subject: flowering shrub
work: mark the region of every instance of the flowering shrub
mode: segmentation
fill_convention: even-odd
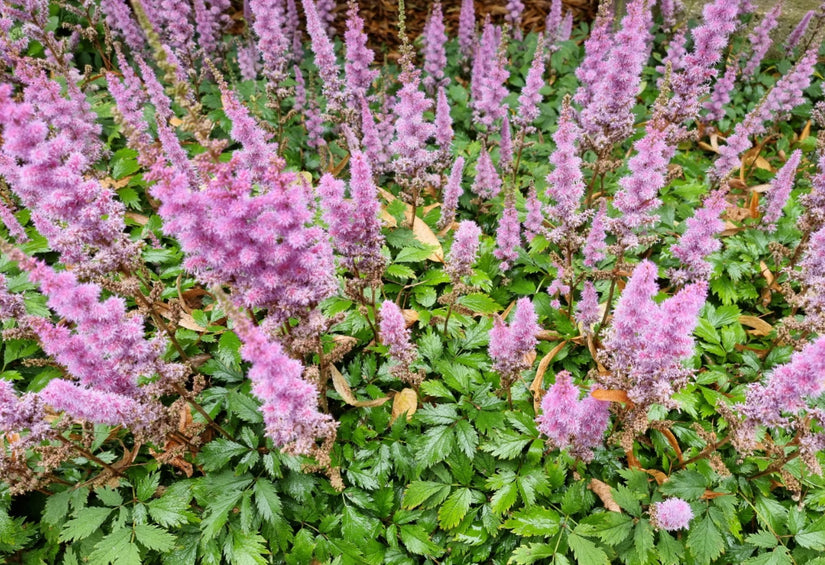
[[[358,2],[338,7],[333,0],[201,0],[0,1],[0,309],[3,361],[0,377],[0,554],[7,563],[118,564],[411,563],[748,564],[825,563],[823,453],[825,437],[825,104],[822,90],[825,7],[806,13],[784,42],[777,34],[780,3],[761,14],[748,0],[708,0],[696,22],[683,17],[679,1],[628,0],[621,15],[604,1],[593,23],[576,22],[561,0],[549,1],[543,30],[526,29],[527,4],[505,0],[494,14],[480,14],[472,1],[433,3],[419,38],[409,29],[401,3],[398,50],[379,67]]]

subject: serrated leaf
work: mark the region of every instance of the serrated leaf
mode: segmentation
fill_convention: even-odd
[[[49,496],[46,502],[44,511],[42,517],[44,523],[51,525],[56,525],[65,519],[68,513],[69,507],[69,501],[73,491],[71,490],[66,490]]]
[[[520,455],[523,450],[530,442],[531,438],[525,437],[517,432],[508,430],[503,432],[497,431],[494,435],[493,439],[482,446],[482,450],[486,451],[499,458],[504,459],[512,459]]]
[[[426,405],[417,411],[417,418],[422,422],[429,425],[446,425],[451,424],[457,420],[458,416],[455,404],[446,404]]]
[[[375,539],[381,527],[380,521],[361,514],[357,509],[352,506],[345,506],[341,516],[342,524],[342,532],[345,538],[351,540],[366,540]]]
[[[410,553],[418,555],[439,557],[444,553],[444,549],[431,541],[429,536],[422,526],[405,524],[399,527],[399,531],[402,542]]]
[[[59,537],[59,541],[75,541],[86,538],[99,529],[110,515],[114,509],[101,507],[92,507],[81,510],[76,518],[72,519],[65,523]]]
[[[169,488],[161,497],[150,501],[147,505],[149,514],[155,522],[165,527],[176,527],[188,522],[189,518],[188,510],[191,502],[191,490],[182,483],[179,483]]]
[[[443,529],[449,530],[458,525],[468,512],[472,498],[472,492],[467,488],[460,488],[451,493],[441,506],[438,512],[438,517],[439,523]]]
[[[159,485],[160,479],[160,473],[153,473],[146,476],[137,481],[136,492],[138,500],[144,502],[153,497]]]
[[[623,485],[620,485],[612,489],[612,498],[619,506],[630,514],[637,517],[641,516],[641,506],[638,492],[630,489]]]
[[[451,454],[455,444],[453,429],[449,426],[443,425],[428,429],[420,438],[416,445],[416,451],[418,460],[425,468],[433,465],[443,460]]]
[[[589,534],[596,535],[603,543],[614,546],[624,542],[630,537],[633,529],[634,519],[627,515],[614,512],[604,512],[586,517],[581,523],[590,526]]]
[[[266,539],[254,532],[250,532],[246,533],[240,530],[232,530],[231,558],[230,562],[234,565],[266,565],[268,561],[264,556],[270,554],[266,547]]]
[[[661,492],[667,495],[681,498],[688,501],[699,500],[704,494],[707,488],[707,483],[705,478],[698,472],[691,470],[683,470],[671,475],[669,480],[662,484],[661,488]]]
[[[514,482],[504,485],[495,492],[491,498],[490,503],[492,510],[497,514],[502,514],[510,509],[516,501],[518,497],[518,485]]]
[[[490,314],[501,311],[502,307],[494,300],[487,295],[480,293],[473,293],[461,296],[457,299],[457,303],[477,313]]]
[[[249,423],[261,423],[263,419],[259,404],[250,397],[243,394],[235,390],[229,391],[226,396],[228,407],[233,412],[241,419]]]
[[[459,448],[469,459],[474,459],[478,445],[478,435],[476,431],[467,420],[460,420],[456,423],[454,431],[455,431],[456,442]]]
[[[539,543],[531,543],[531,544],[519,546],[513,553],[507,564],[520,565],[531,565],[536,562],[550,558],[554,556],[556,552],[556,548],[553,544]]]
[[[774,548],[779,543],[775,535],[765,530],[759,530],[759,531],[746,537],[745,541],[752,545],[763,548]]]
[[[825,551],[825,518],[821,518],[806,527],[793,538],[800,546],[818,551]]]
[[[282,508],[280,498],[273,483],[266,479],[258,478],[253,488],[256,506],[262,518],[266,521],[272,523],[276,523],[276,517],[280,516],[282,512]]]
[[[560,518],[558,513],[554,510],[547,508],[532,506],[516,512],[504,523],[503,527],[510,529],[518,535],[526,537],[533,536],[549,537],[557,533],[560,526]]]
[[[420,248],[408,247],[401,249],[394,259],[394,263],[409,263],[420,262],[425,260],[432,255],[436,248],[429,246]]]
[[[588,539],[572,533],[568,537],[568,543],[579,565],[609,565],[609,560],[605,552],[601,549],[593,542]]]
[[[451,489],[449,485],[441,483],[428,481],[412,481],[407,488],[404,493],[402,506],[407,509],[412,509],[429,501],[429,506],[425,505],[425,508],[439,504],[448,496]]]
[[[695,558],[697,564],[704,565],[708,565],[720,555],[724,552],[725,546],[722,536],[718,529],[709,516],[705,516],[701,520],[695,521],[688,534],[686,545],[691,553]]]
[[[249,451],[248,447],[234,441],[223,438],[217,438],[205,445],[198,454],[198,460],[202,465],[205,471],[216,471],[221,469],[226,466],[232,458],[239,456]]]
[[[171,550],[175,543],[176,537],[158,526],[146,524],[134,525],[134,531],[137,541],[148,549],[163,552]]]
[[[236,505],[242,497],[243,491],[231,491],[218,497],[208,505],[206,515],[201,524],[201,529],[203,537],[207,540],[215,538],[226,523],[228,518],[229,513]]]
[[[132,540],[132,532],[131,528],[120,528],[109,534],[95,545],[95,549],[89,556],[88,565],[140,565],[142,564],[138,547]]]
[[[744,561],[744,565],[791,565],[795,563],[792,558],[786,547],[781,546],[768,553],[762,554],[751,558]]]

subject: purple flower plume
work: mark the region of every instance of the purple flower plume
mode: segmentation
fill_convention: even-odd
[[[601,2],[599,12],[592,28],[590,36],[585,42],[585,55],[581,64],[576,68],[575,73],[580,83],[573,100],[584,107],[589,106],[596,93],[596,86],[606,74],[609,67],[608,55],[614,43],[612,30],[614,18],[611,2]]]
[[[562,0],[551,0],[550,7],[548,13],[545,19],[545,31],[543,35],[543,40],[547,45],[552,46],[556,41],[562,21]]]
[[[783,166],[776,174],[775,178],[771,181],[769,191],[765,194],[764,210],[762,221],[768,231],[774,231],[776,228],[776,222],[781,217],[783,208],[787,202],[794,184],[796,172],[801,160],[801,150],[796,149],[791,155]]]
[[[443,192],[443,201],[441,211],[441,216],[438,223],[438,227],[442,229],[448,226],[454,222],[459,199],[463,192],[461,185],[464,162],[464,157],[458,156],[454,163],[448,180]]]
[[[536,48],[531,66],[526,78],[525,85],[518,100],[519,107],[516,116],[513,121],[515,126],[520,129],[526,128],[532,124],[539,115],[539,110],[538,105],[541,101],[540,89],[544,86],[545,55],[544,40],[540,35]]]
[[[522,29],[521,31],[523,13],[525,9],[525,6],[522,0],[507,0],[505,17],[505,21],[510,27],[512,35],[516,40],[521,40],[522,36]]]
[[[742,77],[746,79],[752,78],[758,69],[765,55],[768,51],[772,43],[770,36],[771,31],[778,25],[778,19],[781,14],[782,8],[782,3],[778,2],[764,17],[760,23],[756,26],[748,38],[748,42],[751,46],[752,52],[742,72]]]
[[[589,267],[594,268],[605,258],[606,244],[605,240],[607,223],[608,218],[604,201],[602,201],[599,209],[593,219],[583,248],[584,264]]]
[[[105,15],[106,22],[110,28],[121,36],[130,49],[136,52],[140,52],[144,50],[146,46],[146,42],[143,32],[132,14],[131,8],[126,0],[101,0],[100,6]]]
[[[461,221],[456,230],[453,242],[445,264],[444,270],[450,277],[454,284],[460,282],[463,277],[472,275],[472,268],[476,260],[478,248],[480,243],[481,229],[476,223],[470,220]]]
[[[512,264],[518,257],[517,249],[521,242],[521,226],[515,204],[515,195],[509,190],[505,198],[503,214],[500,219],[496,235],[496,247],[492,254],[501,261],[499,268],[502,272],[509,270]]]
[[[578,211],[585,189],[581,167],[582,160],[578,155],[576,144],[580,131],[574,120],[569,98],[565,98],[557,129],[553,136],[556,147],[549,159],[554,169],[547,177],[546,196],[555,202],[547,207],[547,215],[558,225],[549,236],[557,242],[569,237],[582,222],[582,217]]]
[[[489,353],[494,362],[493,369],[501,375],[503,385],[508,386],[513,383],[521,372],[529,367],[525,356],[533,351],[538,342],[536,336],[541,329],[538,323],[538,318],[531,300],[526,297],[517,301],[512,323],[508,326],[501,318],[496,318],[494,326],[490,332],[490,342],[488,348]]]
[[[806,32],[811,20],[815,14],[816,10],[810,10],[805,14],[797,25],[789,35],[784,45],[784,48],[787,54],[791,54]]]
[[[539,431],[548,437],[552,446],[561,449],[569,449],[572,455],[587,462],[593,460],[593,449],[603,444],[603,437],[609,423],[609,402],[597,400],[588,394],[585,399],[579,400],[580,390],[573,382],[569,372],[561,371],[556,376],[555,383],[545,392],[541,403],[542,413],[536,417],[536,423]]]
[[[418,355],[416,346],[411,342],[411,336],[402,312],[394,302],[385,300],[380,307],[379,326],[382,343],[389,347],[389,355],[396,362],[396,366],[399,370],[394,373],[401,377],[407,376],[409,381],[412,374],[409,370],[410,365],[416,361]]]
[[[437,96],[435,122],[435,140],[440,149],[445,156],[450,156],[450,149],[454,135],[450,113],[450,108],[445,89],[440,85],[437,92]]]
[[[427,74],[423,82],[428,92],[433,92],[437,86],[444,86],[450,80],[445,78],[445,69],[447,62],[445,46],[447,39],[441,4],[438,0],[433,5],[425,26],[423,34],[424,46],[424,70]]]
[[[498,174],[488,151],[483,146],[476,165],[476,176],[471,188],[473,192],[483,199],[490,199],[497,196],[501,190],[502,182]]]
[[[670,498],[664,501],[655,503],[651,507],[651,522],[656,528],[670,531],[674,531],[688,528],[689,524],[693,517],[693,512],[689,504],[685,501],[679,498]]]
[[[677,282],[707,280],[711,273],[712,267],[706,258],[721,247],[721,242],[715,237],[723,230],[724,222],[719,218],[727,205],[724,190],[717,190],[709,195],[705,200],[702,207],[697,210],[694,215],[685,222],[686,228],[678,242],[671,247],[671,253],[680,260],[682,267],[671,274]]]
[[[584,284],[581,297],[577,305],[576,312],[576,321],[582,325],[585,332],[590,332],[594,324],[598,323],[601,318],[599,307],[599,301],[597,292],[592,282],[586,281]]]
[[[340,69],[336,59],[333,45],[327,34],[324,23],[321,19],[316,3],[312,0],[302,0],[307,23],[307,31],[310,36],[312,50],[315,57],[315,63],[321,79],[323,93],[327,101],[327,112],[336,113],[344,107],[347,91],[339,75]]]
[[[733,60],[729,64],[723,76],[715,84],[710,98],[705,105],[707,112],[704,118],[706,122],[719,121],[725,116],[725,106],[730,102],[731,94],[735,85],[738,66]]]
[[[481,41],[474,61],[471,82],[471,102],[474,112],[474,118],[479,123],[490,129],[495,121],[503,117],[507,110],[503,102],[508,93],[505,83],[509,76],[506,66],[505,54],[500,30],[487,21],[484,26]]]
[[[529,243],[538,235],[543,235],[547,232],[544,227],[544,223],[543,204],[539,199],[534,185],[531,185],[529,191],[525,204],[527,211],[524,223],[525,237]]]
[[[370,70],[370,66],[373,62],[375,57],[374,53],[367,45],[367,35],[363,32],[364,20],[359,16],[357,3],[351,2],[347,14],[347,28],[345,33],[346,59],[344,67],[346,80],[346,84],[351,103],[357,102],[366,97],[368,91],[372,83],[380,74],[378,70]]]
[[[473,56],[473,51],[476,39],[476,26],[474,4],[474,0],[462,0],[459,16],[458,33],[458,41],[460,53],[464,59],[469,59]]]

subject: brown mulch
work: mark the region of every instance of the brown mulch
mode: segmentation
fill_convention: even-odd
[[[360,13],[365,22],[365,29],[370,39],[371,47],[379,51],[388,50],[391,58],[398,44],[398,0],[360,0],[359,5]],[[405,0],[408,35],[412,38],[418,37],[423,29],[432,0]],[[523,29],[539,31],[543,30],[545,18],[550,8],[551,0],[524,0]],[[480,23],[488,12],[495,24],[504,21],[506,0],[475,0],[476,18]],[[594,18],[598,5],[597,0],[562,0],[566,10],[572,10],[576,21],[590,21]],[[449,35],[454,36],[457,29],[461,0],[443,0],[442,5]],[[340,35],[345,31],[347,5],[345,1],[339,0],[334,25]]]

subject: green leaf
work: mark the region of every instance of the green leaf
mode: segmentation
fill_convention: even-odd
[[[482,446],[482,450],[486,451],[501,459],[512,459],[520,455],[523,450],[530,442],[532,438],[526,437],[515,431],[508,430],[503,432],[499,431],[494,432],[493,439]]]
[[[682,470],[671,476],[661,487],[661,492],[667,495],[681,498],[688,501],[699,500],[704,494],[707,488],[707,483],[705,477],[696,471],[690,470]]]
[[[342,521],[342,532],[345,538],[351,540],[368,540],[376,538],[381,528],[380,521],[361,514],[357,509],[352,506],[345,506],[341,515]]]
[[[724,552],[725,546],[723,538],[717,527],[713,522],[710,517],[706,515],[701,520],[695,521],[688,534],[686,545],[695,558],[697,564],[704,565],[708,565],[720,555]]]
[[[801,532],[797,534],[794,538],[800,546],[818,551],[825,551],[825,517],[820,519],[804,528]]]
[[[96,495],[101,502],[108,507],[119,507],[123,502],[123,498],[118,491],[110,488],[100,488],[95,491]]]
[[[530,565],[539,561],[545,562],[543,560],[553,557],[556,552],[555,546],[551,544],[541,543],[530,543],[532,544],[519,546],[513,553],[511,557],[508,561],[508,564],[521,565]]]
[[[255,483],[253,489],[255,497],[255,503],[262,518],[266,521],[274,524],[282,512],[281,501],[273,483],[266,479],[258,478]]]
[[[201,524],[202,535],[207,540],[215,538],[226,523],[228,518],[229,513],[236,505],[241,498],[243,491],[232,491],[222,495],[217,498],[207,506],[207,513]]]
[[[229,409],[237,415],[241,419],[249,423],[261,423],[263,419],[259,404],[250,397],[234,390],[229,392],[226,396]]]
[[[431,508],[441,503],[449,494],[451,489],[449,485],[436,482],[426,481],[412,481],[409,485],[404,493],[402,506],[407,509],[412,509],[427,502],[428,504],[424,505],[425,508]]]
[[[266,539],[260,535],[254,532],[245,533],[241,530],[233,529],[232,534],[231,557],[230,562],[234,565],[266,565],[268,562],[264,555],[268,555],[269,552],[266,547]]]
[[[202,465],[205,471],[214,471],[219,470],[226,466],[231,459],[246,453],[250,450],[248,447],[230,440],[223,438],[217,438],[205,445],[198,454],[198,460]]]
[[[783,546],[779,546],[771,552],[759,555],[751,558],[744,561],[744,565],[790,565],[794,562],[787,548]]]
[[[613,500],[623,509],[633,516],[640,517],[642,512],[639,498],[641,493],[630,489],[624,485],[620,485],[612,489]]]
[[[459,448],[468,458],[473,459],[475,456],[478,445],[478,435],[476,431],[467,420],[459,420],[456,424],[454,429],[455,431],[456,441]]]
[[[633,529],[634,519],[627,515],[616,512],[602,512],[604,513],[594,514],[583,519],[580,523],[589,526],[589,533],[596,536],[603,542],[609,545],[614,546],[624,542],[629,538]]]
[[[95,545],[95,549],[89,556],[88,565],[141,565],[142,561],[140,555],[138,547],[132,540],[132,532],[131,528],[121,528],[112,532]]]
[[[475,312],[485,314],[489,314],[501,311],[502,307],[494,300],[485,294],[479,293],[473,293],[461,296],[457,299],[457,303]]]
[[[138,542],[149,549],[162,552],[166,552],[170,550],[174,547],[176,537],[158,526],[146,524],[135,525],[134,532]]]
[[[766,530],[759,530],[759,531],[746,537],[745,541],[750,544],[762,548],[774,548],[778,543],[776,536]]]
[[[56,525],[63,521],[67,515],[69,510],[69,501],[73,491],[70,489],[49,496],[46,502],[44,511],[42,517],[44,523],[51,525]]]
[[[526,537],[533,536],[549,537],[555,534],[559,531],[560,523],[560,518],[558,513],[554,510],[547,508],[532,506],[516,512],[504,523],[503,527],[510,529],[518,535]]]
[[[472,498],[472,492],[467,488],[459,488],[452,493],[441,506],[438,512],[438,518],[441,528],[447,530],[451,529],[458,525],[468,512]]]
[[[427,246],[422,248],[408,247],[402,248],[394,260],[394,263],[402,263],[421,262],[428,258],[436,248],[435,246]]]
[[[579,565],[609,565],[609,560],[605,552],[601,549],[593,542],[572,532],[568,537],[568,543]]]
[[[518,498],[519,487],[515,482],[511,482],[504,485],[493,494],[490,501],[492,510],[497,514],[502,514],[511,508]]]
[[[152,500],[147,504],[149,514],[155,522],[165,527],[176,527],[188,522],[190,515],[188,511],[192,497],[190,488],[184,483],[175,483],[160,498]]]
[[[442,425],[428,429],[420,438],[416,443],[416,451],[419,462],[426,468],[431,466],[443,460],[451,454],[455,444],[455,439],[453,430],[450,426]]]
[[[113,511],[113,508],[95,507],[90,507],[79,512],[77,517],[65,523],[59,537],[60,542],[75,541],[86,538],[98,530]]]
[[[151,473],[137,481],[136,492],[138,500],[145,502],[154,496],[160,481],[160,473]]]
[[[400,526],[399,531],[401,539],[407,550],[416,555],[439,557],[444,553],[444,549],[431,541],[429,536],[422,526],[418,525],[407,525]]]
[[[451,424],[459,418],[454,404],[437,404],[435,405],[425,405],[416,412],[416,417],[422,422],[429,425],[446,425]]]

